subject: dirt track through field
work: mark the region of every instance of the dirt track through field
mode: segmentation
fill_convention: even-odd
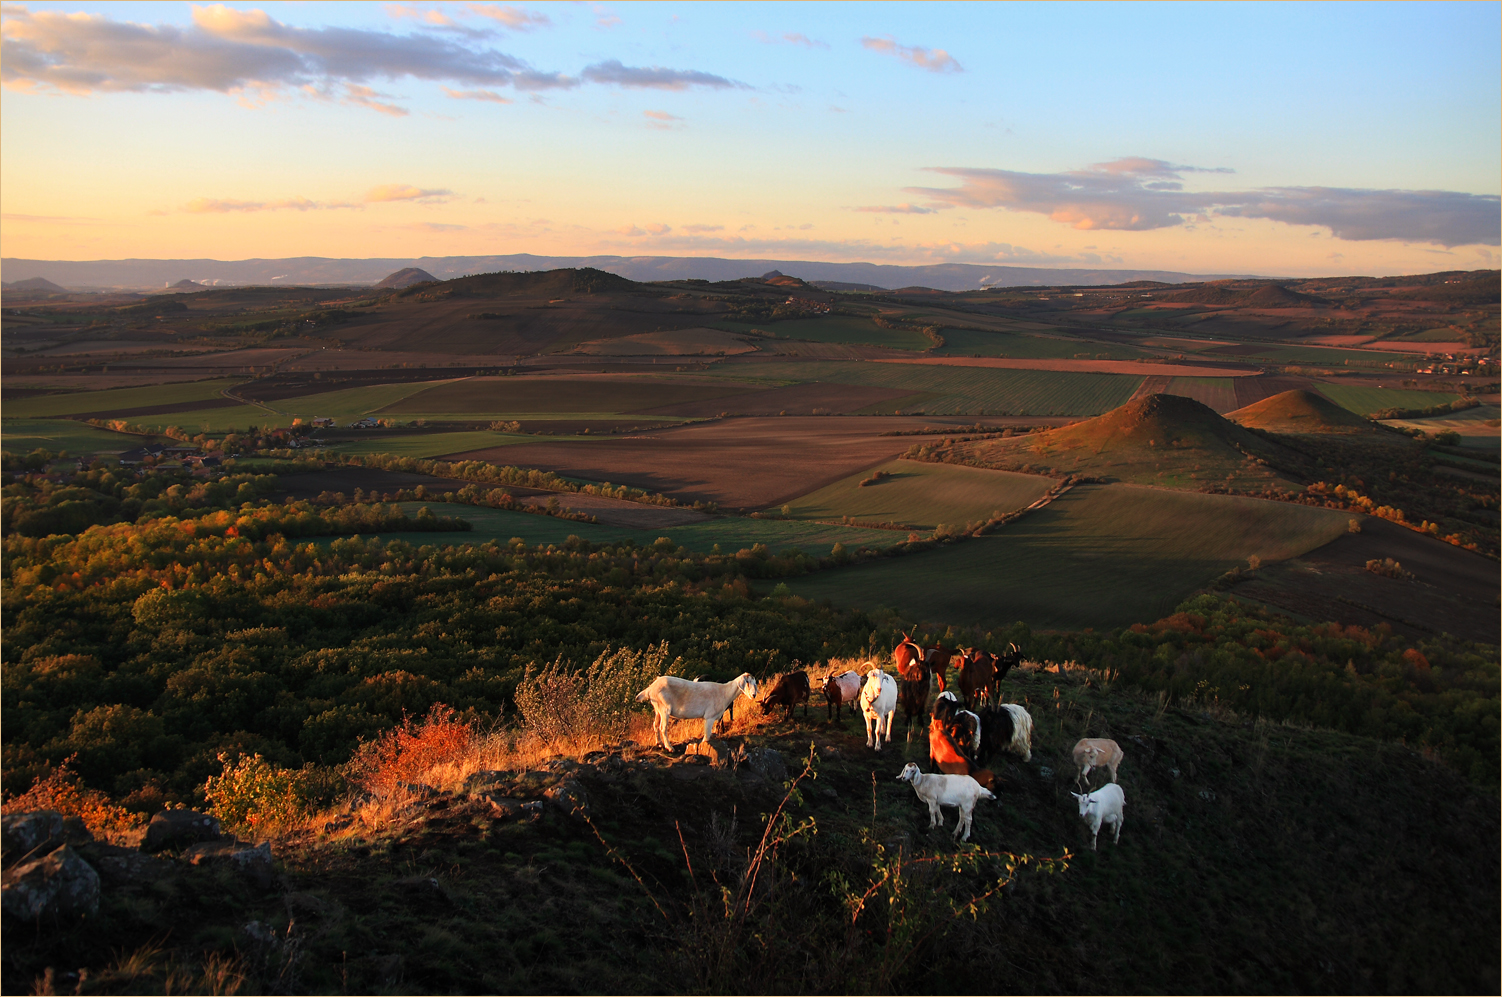
[[[582,478],[628,484],[688,500],[712,500],[727,508],[758,509],[780,504],[897,456],[916,442],[914,437],[881,437],[882,432],[971,420],[897,417],[786,417],[729,419],[604,441],[535,443],[523,448],[499,447],[453,455],[451,459],[473,459],[522,464]]]

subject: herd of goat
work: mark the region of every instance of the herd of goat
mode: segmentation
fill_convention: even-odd
[[[842,706],[859,707],[865,720],[867,746],[878,752],[891,740],[891,726],[900,705],[912,740],[915,719],[927,710],[931,681],[937,684],[938,694],[928,718],[929,761],[938,772],[925,775],[916,763],[908,763],[897,778],[910,783],[930,813],[930,828],[939,827],[942,806],[955,806],[960,814],[953,834],[962,840],[969,839],[974,806],[979,799],[994,799],[994,774],[983,765],[1004,751],[1031,762],[1032,718],[1024,706],[999,702],[999,683],[1023,657],[1015,644],[999,656],[973,648],[923,647],[906,634],[891,654],[896,677],[875,665],[863,677],[853,669],[827,677],[822,687],[831,719],[838,719]],[[655,712],[654,728],[661,746],[671,753],[668,719],[703,720],[703,740],[708,743],[716,725],[741,695],[756,703],[759,690],[757,680],[746,672],[729,682],[717,683],[661,675],[635,697],[637,702],[651,702]],[[1125,798],[1116,777],[1124,752],[1114,740],[1085,738],[1074,745],[1073,756],[1081,789],[1094,769],[1108,770],[1111,781],[1095,792],[1074,794],[1081,818],[1091,830],[1093,850],[1102,824],[1110,825],[1119,844]],[[799,703],[807,716],[812,687],[807,671],[783,673],[759,704],[765,712],[782,705],[790,715]],[[954,666],[959,696],[950,686],[948,670]]]

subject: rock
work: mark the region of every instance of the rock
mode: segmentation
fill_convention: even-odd
[[[280,940],[275,931],[261,920],[254,920],[242,926],[240,933],[246,943],[245,947],[251,951],[258,951],[266,953],[278,947]]]
[[[472,773],[465,779],[464,789],[471,794],[483,792],[502,784],[509,783],[514,777],[515,773],[502,770],[486,770]]]
[[[97,910],[100,891],[100,878],[97,872],[83,860],[71,845],[63,844],[43,857],[18,864],[5,872],[0,888],[0,905],[6,914],[29,922],[44,917],[71,917]]]
[[[153,817],[147,828],[141,848],[145,852],[154,853],[167,848],[180,848],[200,842],[219,840],[222,836],[220,822],[214,817],[191,810],[176,809],[162,811]]]
[[[402,782],[397,784],[400,789],[404,790],[413,796],[419,799],[429,799],[441,795],[441,791],[436,788],[423,783],[408,783]]]
[[[469,798],[474,801],[488,803],[492,808],[496,816],[508,819],[513,819],[522,815],[524,805],[523,801],[504,796],[498,789],[489,791],[471,794]]]
[[[171,875],[176,869],[175,863],[148,855],[136,849],[103,843],[94,843],[80,850],[82,855],[95,869],[104,883],[113,887],[129,887],[149,884]]]
[[[785,780],[788,776],[786,765],[780,753],[773,749],[767,748],[760,748],[748,752],[746,762],[759,775],[772,782],[780,782]]]
[[[565,758],[558,758],[547,763],[547,767],[552,770],[557,772],[570,773],[578,769],[579,764],[571,759]]]
[[[1038,772],[1041,779],[1045,781],[1053,781],[1055,774],[1055,770],[1048,766],[1039,766]]]
[[[25,813],[4,815],[3,820],[3,847],[4,859],[7,863],[38,858],[65,843],[78,847],[91,843],[95,839],[79,817],[65,816],[55,811],[35,811]]]
[[[326,833],[336,833],[340,831],[345,830],[353,826],[355,822],[355,818],[351,815],[346,814],[338,816],[325,822],[322,829]]]
[[[212,865],[227,866],[264,889],[270,887],[275,882],[275,865],[269,843],[264,842],[252,847],[230,839],[197,843],[183,851],[181,858],[193,866]]]
[[[542,817],[544,804],[541,800],[524,801],[521,805],[521,809],[522,813],[534,821]]]
[[[64,815],[55,811],[35,811],[16,814],[7,814],[0,818],[0,833],[3,837],[3,848],[6,858],[20,858],[52,838],[61,837]]]
[[[587,795],[581,783],[572,778],[568,778],[545,791],[544,798],[568,814],[578,812],[587,816],[589,812]]]

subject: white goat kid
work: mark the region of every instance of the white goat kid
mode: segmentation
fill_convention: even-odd
[[[891,739],[891,729],[898,696],[898,688],[895,679],[878,668],[874,668],[868,674],[860,694],[859,701],[866,725],[868,746],[880,751],[884,733],[887,744]]]
[[[1072,793],[1079,805],[1079,815],[1088,825],[1092,833],[1092,850],[1096,849],[1097,836],[1102,823],[1114,825],[1113,844],[1119,844],[1119,838],[1124,818],[1124,794],[1120,786],[1114,783],[1109,783],[1100,789],[1088,794]]]
[[[953,836],[967,842],[971,832],[974,806],[979,799],[996,799],[994,795],[969,775],[923,774],[916,763],[908,763],[896,779],[911,783],[919,799],[927,805],[930,816],[930,830],[938,827],[942,824],[941,806],[956,806],[960,812]]]
[[[656,714],[654,728],[663,747],[670,752],[674,750],[667,733],[669,717],[680,719],[702,719],[704,724],[703,741],[708,743],[718,721],[731,706],[739,693],[754,701],[758,691],[756,679],[747,672],[727,683],[691,681],[674,676],[660,676],[634,698],[636,702],[651,702]]]

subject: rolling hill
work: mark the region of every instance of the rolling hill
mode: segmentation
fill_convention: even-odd
[[[1226,418],[1242,426],[1282,433],[1382,433],[1371,422],[1314,392],[1298,389],[1281,393],[1228,413]]]

